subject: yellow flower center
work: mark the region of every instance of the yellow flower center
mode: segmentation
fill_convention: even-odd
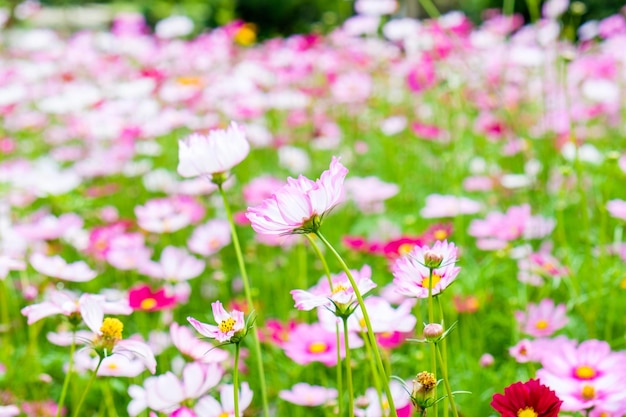
[[[198,77],[188,76],[187,77],[183,76],[184,77],[179,77],[176,79],[177,83],[181,85],[188,86],[200,87],[204,84],[203,83],[202,79]]]
[[[434,236],[436,240],[443,240],[447,238],[448,236],[448,234],[446,230],[440,229],[438,230],[436,230],[433,235]]]
[[[441,278],[442,277],[438,275],[433,273],[431,279],[431,277],[427,277],[422,280],[421,286],[426,289],[431,288],[435,288],[438,283],[440,282]]]
[[[362,329],[366,329],[367,325],[365,319],[363,318],[362,317],[359,321],[359,325],[360,325]]]
[[[106,366],[111,370],[115,370],[119,367],[118,366],[116,363],[112,362],[111,362]]]
[[[620,288],[622,289],[626,289],[626,276],[621,280],[620,284]]]
[[[233,330],[236,322],[231,316],[227,319],[222,321],[218,326],[219,330],[223,333],[227,333]]]
[[[538,417],[538,415],[532,407],[526,407],[523,409],[519,409],[517,413],[517,417]]]
[[[596,395],[594,387],[589,385],[584,385],[581,392],[581,395],[584,400],[590,400],[594,399]]]
[[[343,283],[338,283],[340,284],[334,284],[332,290],[332,294],[335,294],[342,291],[346,291],[349,287]]]
[[[577,368],[576,368],[575,372],[575,376],[581,379],[585,379],[585,380],[594,378],[596,376],[596,372],[592,367],[584,365]]]
[[[142,300],[140,304],[140,308],[143,310],[150,310],[154,308],[157,304],[157,301],[153,298],[147,298],[143,300]]]
[[[111,339],[120,340],[122,339],[123,323],[119,320],[115,318],[105,318],[101,327],[100,330],[102,333],[102,337]]]
[[[251,24],[244,24],[236,33],[234,38],[237,43],[243,46],[248,46],[252,44],[256,41],[256,37],[255,26]]]
[[[229,417],[229,414],[226,412],[224,412],[220,414],[219,413],[218,417]]]
[[[541,330],[542,330],[546,329],[549,325],[549,323],[545,320],[539,320],[535,325],[536,329]]]
[[[401,255],[405,255],[409,253],[413,248],[416,245],[409,243],[402,243],[398,248],[398,253]]]
[[[325,342],[314,342],[309,345],[309,352],[314,354],[321,353],[326,351],[328,347]]]
[[[418,373],[417,376],[417,382],[423,387],[424,391],[429,391],[433,389],[436,385],[437,383],[436,379],[432,373],[425,371]]]

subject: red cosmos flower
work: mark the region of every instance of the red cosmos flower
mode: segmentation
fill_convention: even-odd
[[[504,394],[495,393],[490,405],[504,417],[557,417],[561,406],[562,401],[557,397],[554,391],[543,385],[536,379],[532,379],[524,383],[520,382],[512,384],[504,389]]]
[[[134,310],[149,311],[156,311],[174,307],[177,301],[175,296],[166,294],[166,289],[162,288],[153,293],[152,289],[147,285],[143,284],[130,289],[128,294],[130,307]]]

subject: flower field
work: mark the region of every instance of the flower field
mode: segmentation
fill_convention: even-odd
[[[174,416],[179,417],[300,416],[626,417],[626,245],[623,234],[626,217],[626,17],[617,15],[581,26],[576,42],[567,40],[561,16],[569,4],[555,0],[545,3],[542,18],[529,25],[520,16],[491,13],[477,26],[457,12],[422,21],[384,16],[386,1],[360,0],[357,14],[329,34],[297,35],[255,43],[253,26],[237,22],[186,38],[184,23],[174,21],[152,34],[137,15],[119,15],[109,32],[85,31],[65,35],[48,29],[11,29],[0,34],[0,416]]]

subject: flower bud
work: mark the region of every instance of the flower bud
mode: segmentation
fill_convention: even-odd
[[[439,253],[432,251],[429,250],[424,253],[424,263],[426,267],[430,269],[434,269],[440,266],[443,260],[443,255]]]
[[[423,333],[425,338],[430,341],[435,341],[441,337],[444,333],[444,329],[442,325],[437,323],[428,323],[424,328]]]
[[[419,373],[413,381],[413,389],[411,395],[411,400],[414,406],[420,411],[426,409],[434,404],[435,390],[437,382],[433,374],[425,371]]]

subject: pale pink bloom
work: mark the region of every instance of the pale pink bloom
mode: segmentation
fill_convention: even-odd
[[[194,28],[193,20],[186,16],[180,15],[171,15],[157,22],[155,29],[156,36],[162,39],[171,39],[185,36],[191,33]]]
[[[96,304],[104,313],[114,315],[127,315],[133,313],[127,301],[109,301],[102,295],[88,294],[84,294],[78,297],[73,293],[68,291],[57,291],[55,290],[48,293],[45,301],[25,307],[20,312],[28,318],[27,323],[31,325],[39,320],[52,315],[61,314],[69,317],[76,314],[80,314],[84,317],[90,305]]]
[[[139,233],[125,233],[111,237],[109,243],[109,247],[105,255],[105,259],[114,267],[123,270],[132,270],[149,261],[151,254],[150,249],[145,246],[144,236]]]
[[[455,245],[446,241],[436,241],[432,248],[425,246],[420,247],[416,245],[408,254],[397,259],[392,266],[392,272],[394,276],[393,282],[396,286],[398,292],[403,295],[421,298],[428,298],[430,287],[432,295],[437,295],[448,287],[454,281],[461,269],[455,266],[457,258],[457,249]],[[442,261],[440,265],[432,271],[432,280],[430,276],[430,270],[425,264],[426,262],[424,257],[427,253],[441,256]]]
[[[73,339],[77,340],[86,340],[91,339],[93,335],[90,331],[84,330],[79,330],[75,332],[70,331],[56,332],[50,332],[46,334],[47,340],[52,344],[59,346],[70,346]]]
[[[518,280],[529,285],[540,286],[544,284],[544,278],[552,279],[565,277],[569,275],[569,270],[561,265],[560,261],[550,254],[549,251],[540,250],[539,252],[534,252],[518,260]]]
[[[480,358],[479,361],[479,365],[482,367],[489,367],[493,365],[495,360],[493,356],[494,355],[492,355],[488,353],[484,353]]]
[[[156,360],[154,354],[150,348],[146,343],[139,340],[128,339],[116,340],[112,352],[107,352],[107,355],[119,354],[132,356],[138,358],[153,375],[156,371]],[[85,303],[81,311],[81,314],[84,322],[95,335],[95,339],[103,335],[101,330],[104,320],[104,310],[101,304],[97,303]]]
[[[551,19],[556,19],[564,13],[566,12],[569,6],[569,0],[548,0],[543,4],[542,9],[542,13],[544,17]]]
[[[132,385],[128,387],[128,393],[131,399],[127,407],[127,411],[130,417],[134,417],[138,416],[142,412],[147,409],[147,402],[146,393],[145,389],[141,386],[137,385]]]
[[[235,336],[237,336],[244,331],[246,324],[244,320],[244,313],[237,310],[233,310],[229,313],[224,309],[220,301],[212,302],[212,308],[215,321],[218,325],[216,326],[203,323],[191,317],[186,318],[190,324],[203,336],[217,340],[221,343],[228,342]]]
[[[97,374],[99,376],[124,377],[132,378],[140,375],[146,368],[145,363],[135,356],[117,354],[119,355],[110,355],[103,359]],[[75,370],[79,372],[94,371],[100,359],[96,356],[92,356],[88,350],[81,350],[75,353]]]
[[[286,355],[295,362],[299,364],[304,365],[314,362],[320,362],[329,367],[337,365],[337,341],[335,332],[328,331],[320,324],[311,324],[301,323],[290,334],[288,339],[283,346]],[[364,342],[354,334],[349,333],[349,345],[351,349],[362,346]],[[345,356],[345,349],[344,340],[342,337],[339,348],[342,359]]]
[[[153,410],[167,413],[171,412],[180,407],[185,401],[197,399],[204,395],[208,390],[216,386],[220,381],[223,375],[223,371],[217,364],[204,364],[196,362],[192,362],[185,365],[180,380],[173,372],[168,372],[162,375],[147,378],[144,382],[145,396],[145,403],[147,407]],[[141,403],[139,402],[136,408],[138,408]]]
[[[73,213],[67,213],[58,217],[48,214],[42,216],[29,223],[14,226],[15,231],[27,239],[32,240],[48,240],[57,239],[63,236],[70,231],[74,229],[79,229],[83,226],[83,221],[81,217]]]
[[[372,34],[376,32],[380,24],[380,17],[378,16],[355,15],[345,20],[342,27],[346,34],[353,36],[359,36],[365,34]]]
[[[260,176],[262,177],[257,177],[243,187],[243,197],[247,205],[256,205],[261,203],[266,199],[271,197],[275,191],[285,185],[284,181],[280,180],[277,178],[269,176]]]
[[[395,12],[398,6],[398,2],[395,0],[356,0],[354,7],[356,12],[361,15],[378,16],[384,15],[391,14]]]
[[[250,146],[246,139],[243,131],[233,121],[227,130],[212,130],[208,135],[192,134],[183,140],[179,141],[179,159],[178,172],[182,177],[210,176],[217,173],[223,173],[228,171],[245,159],[249,152]]]
[[[203,363],[221,363],[228,359],[229,355],[226,351],[215,347],[211,344],[201,340],[196,337],[188,327],[181,326],[176,323],[172,323],[170,327],[170,335],[173,344],[185,358]]]
[[[371,94],[372,86],[372,82],[371,78],[368,74],[361,72],[353,71],[348,73],[342,74],[335,80],[331,87],[331,92],[335,100],[339,103],[361,103],[367,100]]]
[[[161,254],[159,262],[147,261],[139,266],[139,272],[154,278],[162,279],[174,282],[190,280],[201,274],[205,268],[205,262],[192,256],[184,249],[171,246],[167,246]]]
[[[194,253],[205,256],[210,256],[220,251],[222,248],[231,243],[231,236],[230,225],[227,220],[219,219],[213,219],[202,225],[196,227],[187,243],[190,250]]]
[[[331,309],[334,311],[336,306],[343,311],[350,308],[357,303],[355,292],[345,272],[331,276],[332,288],[329,283],[327,277],[323,277],[319,280],[318,284],[307,291],[303,290],[294,290],[290,292],[294,299],[296,309],[308,311],[318,307],[323,307]],[[365,264],[360,271],[351,270],[351,273],[360,293],[364,295],[377,286],[371,279],[371,267]]]
[[[390,410],[385,395],[383,395],[382,406],[385,408],[381,409],[381,402],[376,388],[368,388],[365,393],[364,397],[358,399],[363,403],[368,405],[364,408],[355,407],[354,414],[358,417],[384,417],[389,415]],[[398,412],[398,415],[410,416],[410,411],[406,414],[401,414],[410,404],[411,399],[409,394],[405,389],[402,383],[396,380],[391,380],[389,386],[394,404]]]
[[[248,408],[252,401],[253,393],[247,382],[243,382],[240,387],[240,390],[238,398],[239,402],[239,409],[240,415],[236,416],[234,409],[234,385],[225,384],[220,387],[220,402],[212,397],[208,396],[201,398],[195,406],[194,410],[199,417],[239,417],[243,416],[244,411]]]
[[[345,181],[345,187],[346,197],[352,200],[362,212],[367,214],[376,213],[380,213],[384,211],[384,206],[383,201],[395,196],[399,191],[399,186],[395,184],[385,182],[374,176],[368,177],[354,177],[350,178]]]
[[[271,198],[265,200],[258,206],[249,208],[246,215],[251,222],[252,228],[258,233],[272,235],[279,235],[299,232],[304,227],[309,227],[306,223],[317,217],[321,218],[339,202],[343,191],[343,182],[348,170],[340,163],[338,158],[333,157],[329,170],[323,172],[319,180],[312,181],[301,175],[298,179],[288,178],[287,184],[275,192]]]
[[[516,345],[509,348],[509,354],[519,363],[535,362],[539,361],[540,357],[540,353],[536,347],[536,343],[528,339],[521,339]]]
[[[319,406],[327,404],[338,397],[338,393],[336,389],[310,385],[306,383],[297,383],[289,390],[281,390],[278,395],[283,400],[297,405],[313,407],[311,406]]]
[[[25,270],[26,268],[26,264],[23,260],[15,259],[9,256],[0,254],[0,279],[4,280],[10,271]]]
[[[48,257],[40,253],[34,253],[30,258],[30,264],[36,271],[46,276],[72,282],[86,282],[91,280],[97,276],[96,271],[90,269],[88,265],[83,261],[79,261],[69,264],[64,259],[59,256]]]
[[[611,216],[622,220],[626,220],[626,201],[617,199],[607,201],[606,207],[609,212]]]
[[[624,155],[623,155],[619,158],[618,163],[619,166],[622,171],[622,172],[626,173],[626,154]]]
[[[520,311],[515,311],[515,316],[523,332],[528,335],[536,337],[545,337],[550,336],[556,331],[564,327],[568,321],[566,314],[566,308],[565,304],[560,304],[555,306],[554,301],[550,299],[544,299],[538,304],[528,304],[526,312]]]
[[[406,128],[407,124],[407,118],[404,116],[393,116],[385,119],[381,122],[380,127],[381,131],[387,136],[391,136],[397,134],[401,132]]]
[[[425,218],[432,218],[455,217],[464,214],[474,214],[478,212],[482,209],[482,205],[480,203],[465,197],[458,197],[450,195],[431,194],[426,199],[426,205],[420,212],[421,216]]]
[[[0,417],[13,417],[17,416],[21,413],[20,412],[19,408],[15,405],[7,405],[3,406],[0,406]]]
[[[396,309],[384,298],[371,296],[364,300],[367,311],[370,318],[373,332],[377,334],[406,333],[413,331],[417,322],[416,318],[412,313],[412,309],[418,300],[414,299],[405,299]],[[361,308],[357,307],[354,313],[348,320],[349,328],[355,331],[363,331],[366,329]]]
[[[174,202],[167,198],[151,199],[143,205],[136,206],[134,210],[137,217],[138,225],[144,230],[155,233],[169,233],[177,231],[191,224],[192,220],[188,213],[180,210]]]

